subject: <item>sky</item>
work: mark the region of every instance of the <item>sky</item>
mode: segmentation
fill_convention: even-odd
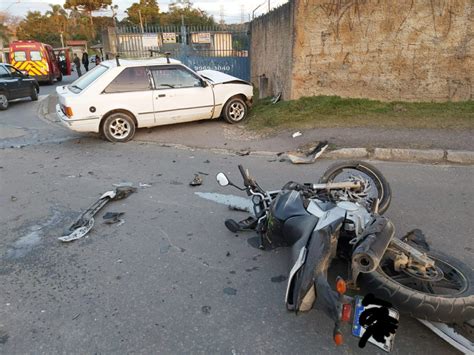
[[[245,21],[248,21],[253,11],[258,5],[263,4],[255,13],[256,17],[268,11],[268,0],[192,0],[193,6],[203,10],[214,17],[218,23],[221,19],[221,13],[226,23],[240,23],[242,15],[242,7],[244,12]],[[39,11],[43,13],[49,9],[49,4],[64,4],[65,0],[0,0],[0,11],[6,11],[13,15],[23,17],[29,11]],[[113,4],[119,5],[119,19],[126,16],[125,11],[130,5],[139,0],[113,0]],[[158,0],[161,11],[167,11],[169,3],[174,0]],[[270,0],[270,7],[274,8],[289,1],[287,0]],[[96,14],[98,15],[111,15],[111,11],[107,10]]]

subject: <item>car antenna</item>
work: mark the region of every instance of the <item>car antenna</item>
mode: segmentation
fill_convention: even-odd
[[[115,58],[116,58],[116,62],[117,66],[120,66],[119,57],[118,53]]]
[[[165,52],[166,60],[167,58],[167,63],[170,64],[171,62],[170,63],[170,58],[171,52]]]

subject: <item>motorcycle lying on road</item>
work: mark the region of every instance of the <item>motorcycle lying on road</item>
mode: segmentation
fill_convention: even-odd
[[[238,166],[245,186],[242,188],[232,183],[225,174],[219,173],[216,178],[221,186],[231,185],[247,193],[253,203],[253,216],[239,222],[231,219],[225,221],[226,228],[235,233],[246,230],[254,230],[258,233],[261,249],[291,247],[291,261],[285,298],[287,309],[296,312],[307,311],[313,308],[316,301],[335,324],[333,337],[337,344],[342,342],[342,324],[351,320],[351,313],[354,307],[353,299],[346,295],[346,290],[351,289],[368,294],[389,302],[399,311],[419,319],[432,322],[464,324],[474,318],[474,274],[472,269],[456,259],[430,249],[421,231],[414,230],[402,238],[395,237],[395,226],[383,213],[388,209],[391,199],[391,188],[382,173],[372,165],[359,161],[333,164],[323,175],[317,184],[289,182],[279,190],[265,192],[241,165]],[[335,291],[328,281],[328,269],[334,257],[346,261],[349,269],[347,280],[337,277]]]

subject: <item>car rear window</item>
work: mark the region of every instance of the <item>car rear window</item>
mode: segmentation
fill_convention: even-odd
[[[40,51],[30,51],[30,59],[33,61],[41,61],[42,58],[41,53]]]
[[[15,51],[14,54],[14,60],[18,62],[21,62],[26,61],[26,52],[22,51]]]
[[[100,65],[95,67],[84,75],[79,78],[75,81],[68,87],[71,91],[75,93],[79,93],[80,92],[86,88],[93,82],[99,78],[102,75],[110,68],[104,65]]]
[[[122,92],[143,91],[150,90],[150,83],[148,75],[145,67],[131,67],[125,69],[108,85],[104,91],[106,93],[118,93]]]

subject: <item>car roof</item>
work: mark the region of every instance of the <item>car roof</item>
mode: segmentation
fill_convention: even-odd
[[[170,58],[168,63],[167,58],[140,59],[139,60],[119,59],[120,66],[127,67],[141,66],[158,65],[178,64],[182,64],[180,61]],[[107,60],[100,63],[109,67],[117,67],[117,62],[114,58],[114,60]]]

